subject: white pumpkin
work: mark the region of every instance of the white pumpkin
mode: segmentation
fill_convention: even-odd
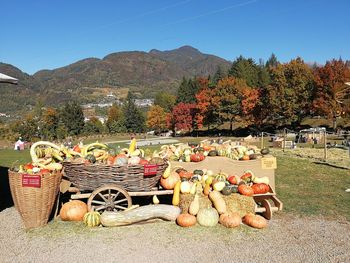
[[[132,157],[128,159],[128,164],[131,165],[135,165],[139,164],[141,159],[139,158],[141,157],[135,156]]]

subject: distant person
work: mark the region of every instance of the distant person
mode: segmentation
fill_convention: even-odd
[[[19,138],[15,144],[15,146],[14,150],[24,150],[24,142],[22,141],[22,137],[19,137]]]

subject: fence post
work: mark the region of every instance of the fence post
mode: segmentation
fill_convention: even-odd
[[[327,159],[327,132],[325,129],[324,134],[324,160],[326,163]]]
[[[286,137],[286,128],[284,128],[283,142],[283,153],[285,151]]]
[[[261,134],[261,148],[262,150],[264,146],[263,137],[263,131]]]

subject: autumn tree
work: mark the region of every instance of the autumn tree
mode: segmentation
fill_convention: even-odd
[[[350,70],[344,62],[340,59],[338,60],[333,60],[329,61],[322,67],[318,67],[315,71],[315,84],[316,86],[314,95],[313,106],[315,113],[322,114],[326,115],[333,120],[333,128],[336,129],[336,121],[337,117],[341,115],[345,110],[347,108],[346,99],[349,99],[350,95],[350,87],[344,83],[350,81]]]
[[[296,58],[285,64],[279,64],[275,67],[271,69],[271,82],[267,89],[268,100],[265,105],[269,109],[266,118],[266,122],[281,125],[292,124],[296,126],[300,124],[303,118],[309,114],[310,107],[310,101],[312,93],[313,83],[313,78],[311,69],[304,62],[301,58]]]
[[[41,124],[42,122],[41,132],[42,136],[46,139],[52,140],[57,139],[57,130],[59,126],[60,118],[59,119],[59,114],[56,109],[49,107],[42,113]]]
[[[248,86],[245,80],[232,77],[228,77],[218,82],[215,92],[218,102],[218,114],[222,122],[228,121],[230,124],[230,131],[234,130],[233,129],[233,124],[236,120],[245,124],[249,124],[253,119],[252,113],[255,106],[258,100],[259,96],[259,91]]]
[[[125,131],[124,120],[123,112],[121,108],[118,105],[114,104],[108,109],[107,116],[106,126],[109,132],[112,133],[124,132]]]
[[[216,90],[207,86],[208,87],[204,87],[196,94],[197,104],[197,108],[198,110],[196,116],[197,122],[199,123],[199,127],[200,129],[202,124],[203,125],[207,126],[209,131],[211,125],[219,124],[220,120],[219,121],[218,110],[218,106],[219,100],[217,95],[216,97]]]
[[[176,105],[175,105],[172,111],[171,116],[168,117],[168,124],[170,129],[172,124],[173,124],[176,130],[182,130],[190,132],[191,131],[196,128],[196,122],[195,118],[196,114],[196,104],[192,103],[180,103]]]
[[[160,131],[165,129],[167,127],[166,118],[166,112],[161,106],[157,105],[153,105],[147,113],[147,119],[146,123],[148,128],[155,130],[159,133]]]

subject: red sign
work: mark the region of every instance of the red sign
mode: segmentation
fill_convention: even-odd
[[[22,187],[26,187],[41,188],[41,177],[40,175],[36,175],[22,174]]]
[[[144,176],[148,176],[155,175],[157,174],[157,170],[158,166],[157,164],[145,164],[144,167]]]

